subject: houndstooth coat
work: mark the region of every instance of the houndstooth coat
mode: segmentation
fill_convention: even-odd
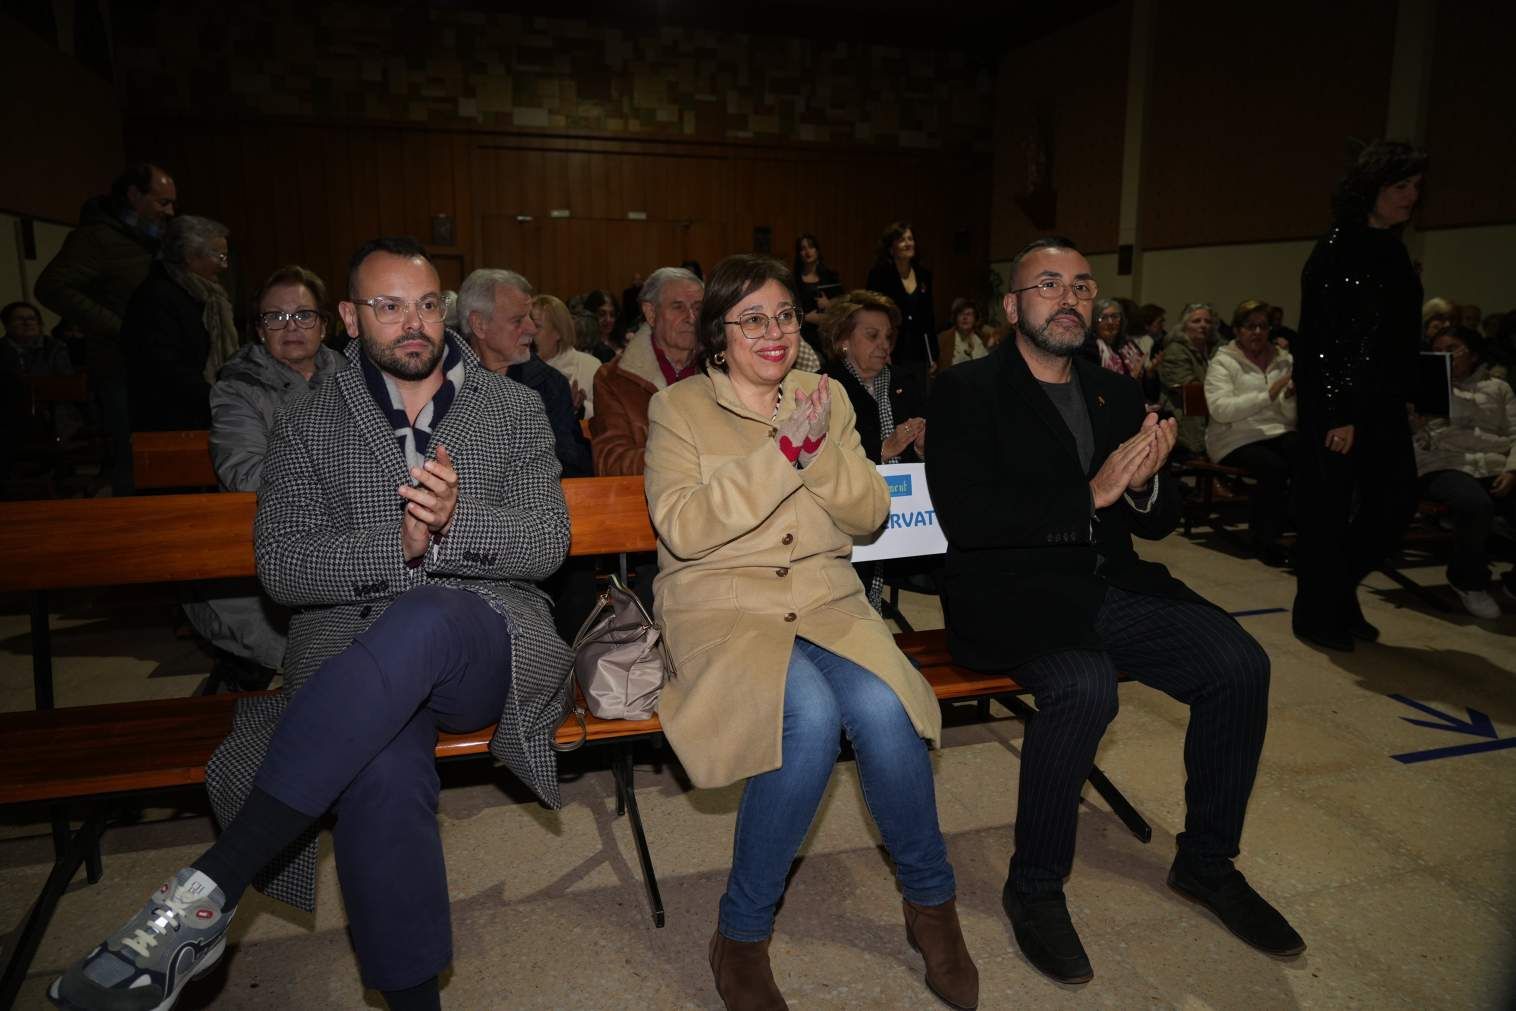
[[[356,363],[361,341],[353,341],[346,352],[350,363],[314,394],[293,404],[277,418],[258,502],[254,531],[258,576],[270,597],[297,610],[290,626],[283,692],[239,703],[232,731],[207,765],[207,785],[218,820],[228,825],[245,801],[288,700],[325,661],[345,649],[403,592],[425,584],[451,586],[479,593],[502,617],[511,637],[511,685],[489,751],[553,808],[560,804],[555,755],[549,743],[562,716],[561,693],[572,655],[554,631],[549,598],[531,582],[552,575],[567,554],[569,523],[553,441],[541,400],[529,389],[483,369],[467,345],[458,341],[467,365],[463,387],[433,434],[428,457],[445,444],[459,474],[460,493],[449,532],[423,566],[409,569],[403,562],[399,485],[410,479],[392,427],[375,402]],[[317,829],[313,826],[253,882],[265,894],[309,911],[315,903]]]

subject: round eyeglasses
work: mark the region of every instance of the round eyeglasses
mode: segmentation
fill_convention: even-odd
[[[755,340],[766,334],[771,319],[781,333],[794,333],[800,330],[801,320],[798,310],[791,308],[786,308],[771,316],[760,312],[747,313],[735,319],[722,320],[724,323],[738,325],[744,337],[750,340]]]
[[[444,320],[446,313],[445,305],[440,294],[427,294],[413,301],[407,301],[391,296],[377,296],[363,300],[353,299],[354,304],[366,306],[372,310],[378,323],[387,325],[402,322],[408,309],[414,305],[418,318],[424,323],[438,323]]]
[[[1023,288],[1011,290],[1010,294],[1018,294],[1034,290],[1043,299],[1050,300],[1059,299],[1067,288],[1078,301],[1091,302],[1098,296],[1098,284],[1092,279],[1077,279],[1071,283],[1049,278]]]

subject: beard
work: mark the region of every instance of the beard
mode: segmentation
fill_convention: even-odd
[[[404,333],[388,344],[364,331],[361,338],[364,352],[382,371],[404,381],[420,381],[431,375],[442,358],[446,340],[433,341],[424,330]],[[421,353],[403,353],[397,350],[397,344],[418,338],[428,341],[428,350]]]
[[[1052,316],[1039,327],[1033,327],[1024,316],[1019,316],[1016,325],[1017,331],[1039,349],[1047,353],[1062,357],[1074,357],[1084,344],[1086,327],[1082,318],[1075,313],[1060,311]],[[1081,326],[1080,336],[1066,344],[1058,343],[1049,333],[1051,326],[1061,318],[1075,319]]]

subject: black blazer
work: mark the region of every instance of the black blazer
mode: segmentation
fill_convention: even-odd
[[[885,434],[881,428],[878,404],[857,378],[839,361],[831,361],[821,371],[843,387],[851,403],[856,417],[855,425],[866,457],[876,464],[882,463],[882,444]],[[890,385],[891,408],[896,426],[912,417],[925,416],[925,397],[899,378],[895,378]],[[908,446],[898,462],[907,463],[919,462],[913,446]]]
[[[932,273],[918,263],[913,266],[917,280],[915,292],[907,293],[894,263],[876,263],[868,273],[867,288],[890,298],[901,312],[902,320],[897,336],[892,360],[898,363],[934,363],[938,354],[937,331],[933,301],[934,295]]]
[[[1072,433],[1028,368],[1014,340],[1005,341],[984,358],[953,367],[938,375],[928,418],[930,449],[925,465],[934,505],[948,542],[942,600],[952,653],[956,661],[980,670],[1005,671],[1051,651],[1103,648],[1094,623],[1109,584],[1146,594],[1204,602],[1160,565],[1140,560],[1132,548],[1131,534],[1158,540],[1173,531],[1180,518],[1180,499],[1172,478],[1161,475],[1156,501],[1145,515],[1122,500],[1095,512],[1088,483],[1112,451],[1141,427],[1145,413],[1140,388],[1130,380],[1077,357],[1072,361],[1090,414],[1095,448],[1088,473],[1080,469]]]

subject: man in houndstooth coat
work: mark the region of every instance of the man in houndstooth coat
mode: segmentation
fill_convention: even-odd
[[[307,910],[314,907],[318,818],[333,811],[336,864],[364,982],[396,1006],[437,1006],[437,974],[452,960],[447,885],[435,812],[439,786],[433,753],[438,730],[469,731],[498,721],[490,751],[552,807],[560,803],[551,738],[562,717],[562,689],[572,654],[556,635],[547,597],[533,584],[555,572],[567,552],[569,525],[552,435],[540,400],[531,390],[483,369],[465,343],[444,329],[438,275],[414,240],[384,239],[367,244],[353,259],[349,300],[338,307],[354,340],[346,352],[350,364],[316,393],[292,406],[277,421],[254,526],[259,577],[270,596],[293,609],[283,692],[242,702],[233,729],[208,766],[207,784],[224,832],[213,848],[163,886],[148,907],[61,979],[65,1006],[101,1006],[105,992],[131,984],[120,964],[156,980],[169,1007],[181,986],[219,957],[226,923],[247,885]],[[169,924],[180,941],[197,921],[206,925],[193,947],[202,959],[191,972],[176,958],[155,969],[158,948],[140,942]]]

